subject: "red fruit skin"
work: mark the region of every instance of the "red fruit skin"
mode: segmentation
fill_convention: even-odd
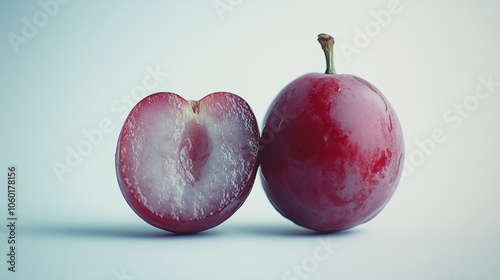
[[[121,192],[128,204],[138,216],[151,225],[164,230],[176,233],[197,233],[214,227],[225,221],[239,209],[248,196],[253,185],[258,167],[258,152],[248,165],[249,170],[246,180],[242,181],[235,191],[220,201],[210,201],[211,204],[220,203],[225,205],[212,213],[205,213],[202,217],[180,220],[169,214],[161,216],[147,207],[137,191],[139,187],[144,191],[144,185],[137,186],[133,184],[131,179],[138,166],[130,161],[127,154],[132,150],[130,143],[134,139],[136,131],[132,128],[139,126],[148,126],[148,124],[136,121],[144,110],[176,111],[179,107],[191,106],[188,101],[174,93],[166,92],[158,92],[143,99],[133,108],[127,118],[119,136],[115,159],[116,173]],[[216,92],[206,96],[198,102],[216,118],[219,124],[224,125],[225,121],[234,117],[231,110],[239,110],[241,115],[247,118],[246,128],[251,142],[255,142],[258,150],[259,131],[256,119],[249,105],[239,96],[226,92]],[[225,104],[229,99],[234,100],[233,104]],[[203,140],[200,147],[207,146]],[[241,152],[248,154],[252,152],[242,150]],[[233,107],[227,110],[226,105]],[[163,175],[158,173],[158,177]]]
[[[365,222],[377,215],[388,202],[395,191],[402,171],[404,158],[404,147],[402,129],[393,108],[379,90],[363,79],[352,75],[310,73],[298,78],[285,87],[276,98],[269,109],[265,118],[261,144],[261,175],[264,189],[273,206],[285,217],[301,226],[321,232],[333,232],[348,229]]]

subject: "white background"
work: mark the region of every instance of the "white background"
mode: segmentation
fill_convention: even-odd
[[[500,35],[499,5],[497,1],[435,1],[425,0],[329,1],[325,0],[251,1],[76,1],[44,7],[49,1],[2,1],[0,5],[0,130],[0,181],[0,279],[259,279],[451,279],[499,279],[500,237],[499,125],[500,85],[479,88],[482,99],[473,96],[482,78],[500,82],[499,54]],[[397,112],[404,131],[407,157],[404,177],[391,201],[381,214],[368,223],[338,234],[320,235],[297,226],[280,216],[268,202],[258,177],[248,199],[237,213],[220,226],[197,235],[178,236],[153,228],[136,216],[123,199],[115,177],[114,156],[118,135],[125,118],[128,100],[134,104],[148,94],[160,91],[172,91],[188,99],[198,99],[214,91],[230,91],[243,97],[252,107],[260,125],[271,101],[285,85],[302,74],[324,71],[325,63],[316,35],[324,31],[336,38],[336,68],[339,73],[350,73],[368,80],[383,92]],[[7,272],[7,168],[11,163],[18,167],[17,244],[17,273]],[[74,150],[87,141],[84,132],[98,129],[101,122],[109,122],[111,126],[79,162],[67,163],[68,148]],[[154,85],[141,94],[140,88],[151,71],[158,71]],[[72,171],[58,176],[52,167],[59,163]],[[390,6],[392,15],[380,23],[375,20]],[[433,145],[429,143],[435,129],[443,134]],[[454,111],[460,103],[465,108],[463,114]],[[347,46],[357,49],[355,53],[345,53]],[[363,42],[361,32],[370,34]]]

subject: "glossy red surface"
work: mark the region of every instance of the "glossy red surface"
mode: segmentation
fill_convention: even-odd
[[[401,126],[393,109],[384,96],[373,86],[366,81],[353,75],[312,73],[300,77],[284,88],[274,101],[266,115],[261,142],[261,173],[264,189],[270,201],[282,215],[299,225],[318,231],[330,232],[348,229],[371,219],[381,211],[395,191],[402,171],[404,156],[404,147]]]

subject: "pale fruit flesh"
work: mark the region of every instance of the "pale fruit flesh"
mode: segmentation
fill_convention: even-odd
[[[199,101],[188,101],[175,94],[163,92],[148,96],[136,105],[126,120],[119,139],[116,157],[117,175],[121,190],[128,203],[139,216],[152,225],[172,232],[197,232],[216,226],[231,216],[241,205],[246,198],[253,184],[258,164],[258,130],[255,116],[246,102],[234,94],[222,92],[210,94]]]

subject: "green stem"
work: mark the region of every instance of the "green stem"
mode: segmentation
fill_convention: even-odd
[[[326,69],[325,74],[337,74],[334,64],[334,57],[333,52],[334,38],[327,34],[323,33],[318,35],[318,40],[325,54],[326,62]]]

